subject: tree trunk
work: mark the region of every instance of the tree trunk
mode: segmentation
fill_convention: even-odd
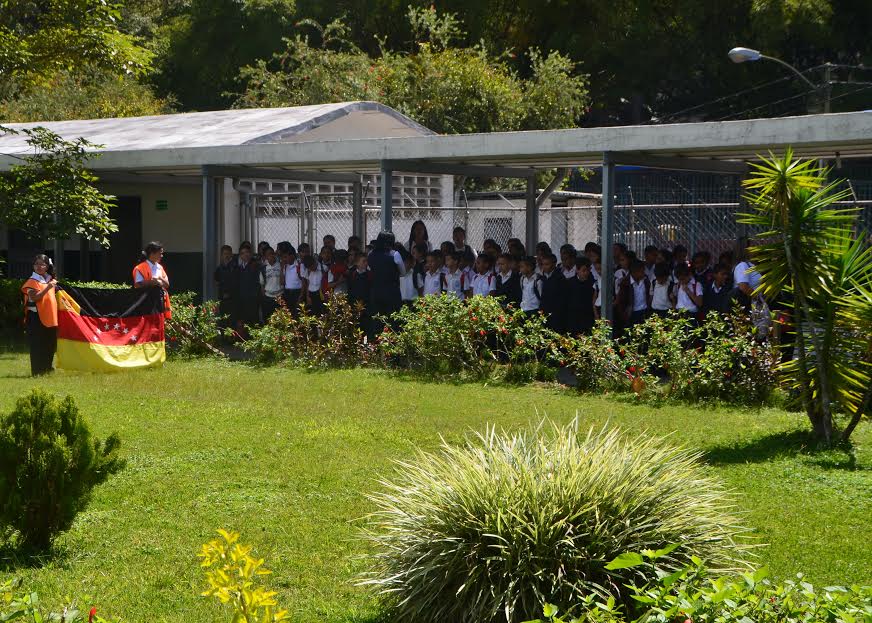
[[[849,423],[840,436],[840,441],[845,444],[849,439],[854,430],[862,418],[869,410],[872,405],[872,387],[867,389],[867,390],[861,403]]]

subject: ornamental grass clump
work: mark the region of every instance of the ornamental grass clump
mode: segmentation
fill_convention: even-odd
[[[680,449],[650,435],[629,436],[615,429],[579,432],[577,420],[564,427],[544,423],[535,429],[514,433],[499,432],[492,427],[458,447],[445,443],[437,453],[420,451],[415,461],[398,463],[393,479],[382,482],[383,491],[370,496],[376,506],[365,535],[375,546],[372,568],[363,581],[384,594],[396,619],[423,622],[460,622],[523,621],[538,616],[543,603],[575,603],[590,594],[627,600],[627,583],[642,584],[652,579],[650,568],[606,569],[608,563],[624,552],[675,548],[658,561],[663,571],[682,569],[695,556],[705,560],[716,573],[746,569],[751,547],[744,539],[745,530],[733,512],[733,500],[721,484],[707,475],[699,454]]]

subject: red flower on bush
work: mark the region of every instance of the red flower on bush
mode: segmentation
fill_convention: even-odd
[[[477,321],[478,319],[478,317],[476,316],[472,316],[471,319],[473,321]]]
[[[483,336],[487,333],[483,329],[479,331],[479,333],[482,337]]]
[[[88,619],[88,623],[93,623],[93,620],[96,614],[96,607],[92,607],[89,612]]]

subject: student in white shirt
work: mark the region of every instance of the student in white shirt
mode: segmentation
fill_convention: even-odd
[[[575,261],[578,256],[578,253],[574,246],[570,244],[565,244],[560,247],[560,256],[561,262],[558,268],[563,274],[565,279],[570,279],[576,277],[576,266]]]
[[[519,271],[521,275],[521,300],[520,309],[526,313],[533,313],[539,309],[542,289],[541,288],[541,277],[536,274],[536,262],[534,258],[528,257],[520,259],[519,266]]]
[[[673,289],[673,300],[675,303],[675,309],[681,312],[686,312],[695,315],[698,311],[702,304],[702,286],[692,278],[689,267],[685,264],[678,264],[675,269],[677,281]]]
[[[303,288],[303,268],[294,248],[290,245],[286,258],[286,262],[284,266],[284,297],[285,303],[289,311],[295,316],[299,313],[299,307],[301,295]]]
[[[643,262],[639,260],[635,260],[631,265],[628,283],[630,290],[630,307],[629,326],[634,326],[642,323],[646,319],[649,306],[650,287],[650,283],[646,275],[645,266]]]
[[[671,271],[668,264],[662,262],[655,264],[654,271],[655,278],[651,283],[651,308],[656,315],[662,316],[666,316],[669,310],[673,309],[673,303],[671,297],[673,287],[673,283],[671,279]]]
[[[402,301],[404,305],[411,306],[419,296],[415,281],[416,276],[413,269],[415,264],[413,256],[406,251],[400,254],[403,258],[406,269],[406,273],[400,277],[400,288]]]
[[[283,279],[281,262],[277,259],[275,251],[271,247],[267,247],[264,251],[260,274],[260,283],[262,291],[262,301],[261,308],[264,322],[268,321],[271,316],[278,307],[277,298],[282,295],[284,289],[282,281]]]
[[[443,290],[443,284],[444,276],[441,270],[440,261],[438,252],[429,252],[426,257],[426,271],[423,278],[422,293],[423,296],[434,295],[440,295]]]
[[[322,295],[322,286],[324,271],[322,265],[312,255],[307,255],[302,259],[301,277],[306,289],[305,295],[305,304],[309,311],[313,315],[320,315],[323,311],[324,307],[324,303]]]
[[[461,253],[454,252],[445,256],[445,269],[443,273],[443,291],[447,294],[454,296],[460,300],[464,300],[467,287],[466,278],[460,267]]]
[[[477,272],[470,287],[467,290],[467,296],[489,296],[492,291],[496,289],[495,276],[493,270],[493,259],[489,254],[482,253],[476,259],[476,264]]]

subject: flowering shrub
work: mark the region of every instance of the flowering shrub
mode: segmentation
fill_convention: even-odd
[[[254,354],[256,359],[262,363],[288,362],[307,367],[354,367],[372,361],[374,350],[367,342],[360,326],[361,305],[351,306],[343,295],[337,295],[326,301],[323,316],[312,315],[305,307],[301,307],[299,315],[295,318],[283,303],[272,315],[268,323],[261,327],[251,327],[249,337],[242,345],[243,349]]]
[[[502,363],[508,368],[534,368],[544,360],[552,343],[559,337],[545,327],[544,316],[528,315],[514,307],[504,308],[498,298],[477,296],[464,302],[448,295],[419,297],[412,307],[405,307],[391,316],[391,322],[378,339],[380,351],[388,360],[411,369],[439,374],[483,378],[493,374]]]
[[[193,303],[195,294],[190,292],[171,295],[172,317],[165,322],[165,333],[169,352],[178,356],[189,357],[201,356],[218,353],[216,347],[222,334],[219,324],[221,317],[218,312],[218,303],[214,301],[208,301],[198,305]]]
[[[590,336],[563,337],[555,343],[555,347],[551,353],[551,361],[562,367],[567,367],[573,371],[579,391],[623,391],[632,387],[632,381],[638,369],[640,375],[643,368],[640,364],[638,367],[625,358],[626,350],[614,342],[611,337],[612,328],[607,321],[597,321]]]
[[[778,583],[771,581],[766,567],[731,578],[713,578],[701,560],[696,559],[679,571],[670,574],[661,570],[657,564],[658,552],[649,551],[623,554],[608,564],[614,568],[648,567],[657,572],[657,580],[641,585],[631,584],[629,606],[591,594],[573,609],[573,617],[569,619],[559,617],[559,607],[547,603],[543,605],[543,618],[526,623],[665,623],[733,623],[737,622],[770,623],[869,622],[872,618],[872,586],[829,587],[818,591],[799,574],[796,579]]]
[[[649,369],[667,380],[662,389],[666,396],[688,400],[714,399],[743,404],[757,404],[765,401],[775,385],[776,354],[774,348],[757,340],[753,326],[748,319],[738,315],[727,316],[709,315],[698,327],[689,317],[675,314],[662,318],[654,315],[644,323],[630,329],[626,352],[637,362],[646,362]]]
[[[36,593],[23,590],[20,579],[9,579],[0,584],[0,621],[10,621],[15,620],[32,623],[42,623],[46,621],[58,621],[64,623],[109,623],[112,622],[97,615],[96,607],[92,607],[87,613],[82,611],[73,603],[64,606],[60,612],[50,612],[43,609]]]
[[[287,610],[273,610],[277,604],[275,598],[276,592],[267,590],[257,584],[258,578],[272,572],[263,567],[264,559],[257,559],[251,556],[252,547],[239,544],[239,533],[217,530],[221,538],[203,544],[199,555],[209,588],[201,594],[205,597],[214,597],[223,604],[230,604],[233,612],[232,623],[276,623],[287,619]]]

